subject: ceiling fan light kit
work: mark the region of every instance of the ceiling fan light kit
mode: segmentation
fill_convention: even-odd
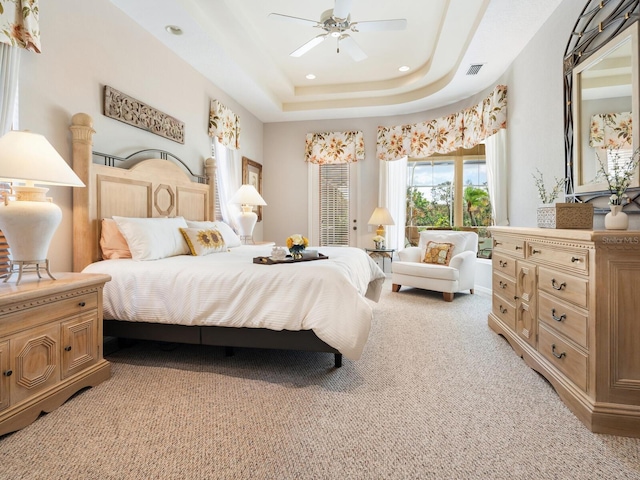
[[[271,13],[269,16],[276,19],[297,23],[322,29],[326,32],[313,38],[292,52],[289,56],[300,57],[322,42],[329,36],[337,39],[337,53],[339,53],[341,44],[354,61],[358,62],[367,58],[366,54],[348,32],[365,32],[399,30],[405,29],[407,25],[407,19],[380,20],[376,21],[352,22],[350,13],[352,0],[336,0],[334,8],[323,12],[318,22],[312,20],[275,13]]]

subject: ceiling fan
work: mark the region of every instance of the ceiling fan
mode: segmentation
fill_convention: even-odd
[[[292,52],[289,56],[300,57],[325,40],[329,36],[337,39],[337,51],[339,54],[341,45],[355,61],[361,61],[368,57],[348,32],[365,32],[378,31],[401,30],[405,29],[407,25],[407,19],[401,19],[352,22],[350,13],[352,0],[335,0],[335,8],[324,11],[319,21],[275,13],[268,14],[273,18],[319,28],[326,32],[313,38]]]

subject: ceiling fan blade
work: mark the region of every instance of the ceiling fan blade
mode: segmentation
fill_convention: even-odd
[[[290,56],[295,57],[300,57],[319,44],[329,35],[327,34],[323,34],[315,37],[301,46],[290,54]]]
[[[347,19],[350,13],[352,4],[352,0],[335,0],[335,5],[333,11],[333,16],[340,19]]]
[[[309,26],[319,26],[318,22],[313,20],[303,19],[305,18],[296,17],[275,13],[270,13],[268,16],[271,18],[284,21],[301,24]]]
[[[367,58],[366,54],[352,37],[344,33],[339,39],[339,47],[342,46],[352,58],[354,61],[358,62],[363,60]]]
[[[407,19],[393,19],[391,20],[368,21],[358,22],[353,22],[351,25],[351,29],[358,32],[381,31],[400,30],[404,30],[407,25]]]

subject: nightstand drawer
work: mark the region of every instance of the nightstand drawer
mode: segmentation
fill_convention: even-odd
[[[567,301],[584,308],[587,308],[588,302],[588,281],[584,279],[566,272],[562,272],[539,267],[538,272],[538,285],[539,289],[548,293],[557,298]]]
[[[564,374],[583,391],[587,391],[587,378],[588,356],[572,346],[548,329],[544,324],[540,324],[538,344],[538,351]]]
[[[545,323],[577,344],[585,348],[588,346],[587,338],[588,326],[588,319],[587,315],[547,294],[540,291],[539,296],[539,304],[538,317],[540,321]]]

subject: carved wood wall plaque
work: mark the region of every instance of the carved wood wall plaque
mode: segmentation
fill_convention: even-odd
[[[184,144],[184,123],[137,100],[109,86],[105,86],[104,93],[104,115],[169,139],[179,143]]]

